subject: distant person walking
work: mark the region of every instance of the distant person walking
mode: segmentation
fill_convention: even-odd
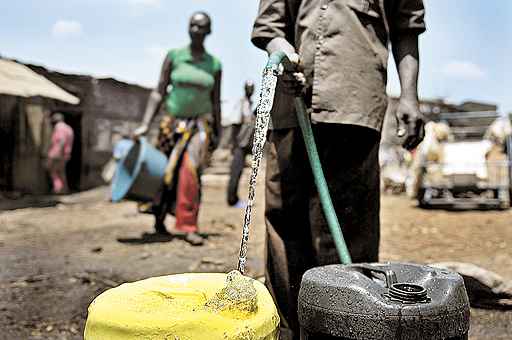
[[[166,114],[160,123],[158,141],[158,148],[170,158],[165,177],[165,190],[156,198],[151,211],[155,216],[155,229],[157,233],[168,234],[164,221],[168,211],[175,214],[176,220],[175,229],[186,234],[185,240],[193,245],[203,245],[203,239],[198,233],[198,217],[201,191],[200,176],[206,162],[210,141],[218,135],[220,124],[221,63],[217,58],[207,52],[204,46],[205,39],[211,32],[211,19],[205,12],[195,12],[189,20],[189,35],[192,43],[182,48],[171,49],[165,58],[160,76],[158,87],[151,93],[141,127],[134,132],[135,137],[146,134],[153,119],[162,106]]]
[[[67,193],[69,192],[66,174],[66,165],[71,157],[74,135],[72,128],[64,122],[64,116],[60,113],[54,113],[51,118],[51,123],[53,127],[50,146],[48,153],[48,170],[52,180],[53,192],[59,194]]]
[[[239,200],[238,193],[238,188],[240,179],[245,163],[245,156],[251,151],[255,120],[253,109],[252,96],[254,92],[254,83],[251,81],[246,81],[244,87],[245,94],[238,102],[236,106],[237,114],[241,116],[239,124],[233,124],[233,129],[232,129],[234,136],[233,149],[233,157],[230,170],[230,176],[227,194],[227,201],[230,206],[244,207],[245,203]]]

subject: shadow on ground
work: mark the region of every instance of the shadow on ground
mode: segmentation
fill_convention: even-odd
[[[124,244],[139,245],[144,244],[161,243],[170,242],[174,240],[185,240],[185,233],[172,233],[167,234],[153,233],[143,233],[140,237],[136,238],[117,238],[117,241]],[[219,233],[199,233],[206,241],[211,237],[219,237],[223,236]]]
[[[14,193],[7,193],[3,192],[5,193],[0,193],[0,211],[4,211],[20,209],[29,208],[38,208],[51,207],[56,206],[59,202],[58,197],[49,195],[22,195]]]

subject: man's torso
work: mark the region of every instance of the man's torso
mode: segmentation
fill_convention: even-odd
[[[387,104],[386,92],[387,56],[387,36],[383,18],[377,1],[365,0],[339,0],[331,1],[303,0],[298,12],[296,28],[296,46],[301,56],[306,78],[310,87],[312,117],[315,121],[361,125],[380,130]]]
[[[396,13],[396,3],[409,1],[421,4],[421,0],[285,0],[286,12],[286,24],[292,25],[285,30],[286,39],[293,44],[300,55],[307,81],[306,102],[311,108],[313,121],[332,123],[353,124],[368,127],[380,131],[387,105],[386,86],[387,76],[388,43],[390,31],[389,13]],[[293,106],[288,104],[292,98],[276,98],[276,103],[273,121],[274,128],[296,126]],[[260,25],[272,27],[277,14],[271,13],[272,7],[257,19],[255,27]]]

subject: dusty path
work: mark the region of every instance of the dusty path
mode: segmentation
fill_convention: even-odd
[[[137,214],[133,203],[111,204],[104,201],[105,189],[70,197],[67,204],[44,208],[32,208],[0,212],[0,339],[81,339],[87,304],[100,292],[121,282],[172,273],[195,271],[227,271],[235,268],[241,229],[242,211],[224,205],[226,177],[210,175],[205,177],[204,207],[200,217],[202,230],[209,238],[204,247],[192,247],[180,239],[155,238],[144,234],[151,233],[151,217]],[[421,263],[451,260],[476,263],[512,280],[512,212],[461,212],[427,211],[417,209],[407,198],[387,196],[382,199],[382,260],[412,261]],[[471,339],[509,339],[512,332],[512,312],[496,312],[473,310]],[[262,210],[262,203],[260,199],[256,204],[255,222],[249,252],[248,274],[258,277],[263,273],[262,253],[264,240]],[[257,197],[262,197],[261,184]],[[172,225],[172,217],[167,224]]]

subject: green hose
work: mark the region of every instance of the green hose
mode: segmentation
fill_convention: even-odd
[[[306,107],[302,96],[296,96],[295,102],[297,117],[303,137],[316,186],[319,193],[321,204],[340,259],[343,264],[351,264],[352,262],[349,251],[346,245],[341,228],[332,201],[321,164],[316,145],[310,121],[309,121]],[[276,52],[270,55],[267,67],[272,68],[276,68],[282,62],[286,68],[287,60],[285,52]]]
[[[282,51],[278,51],[271,54],[270,54],[269,58],[267,62],[266,68],[271,68],[269,69],[276,68],[287,59],[287,54]]]

